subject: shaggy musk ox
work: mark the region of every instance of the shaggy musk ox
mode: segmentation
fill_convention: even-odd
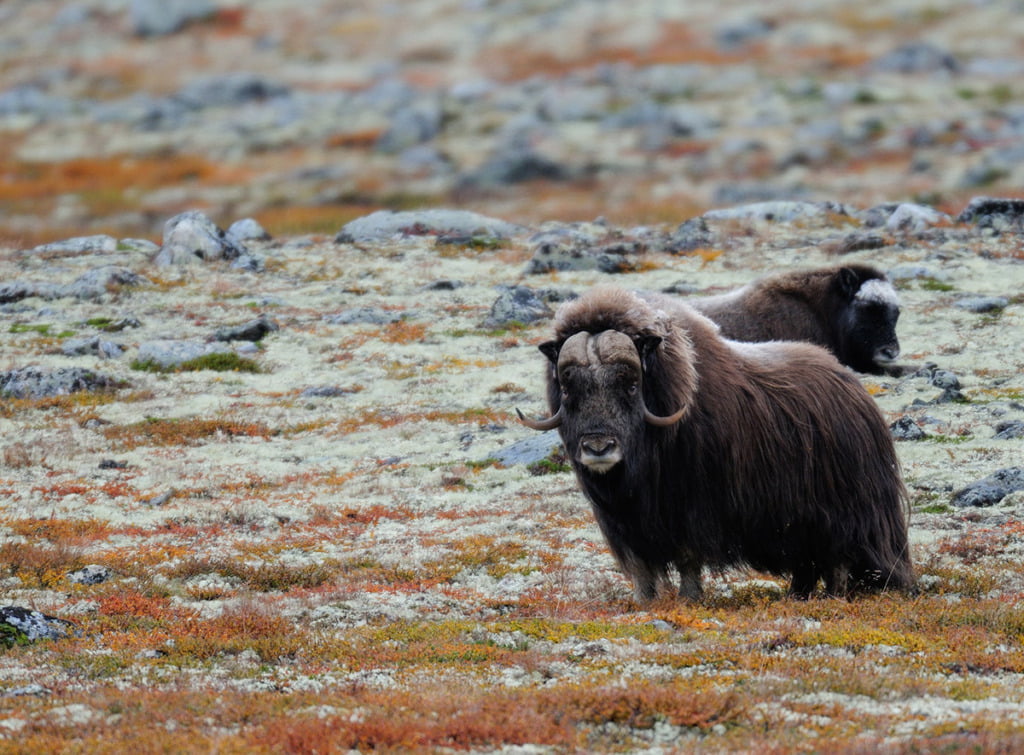
[[[823,578],[828,593],[847,596],[859,589],[911,588],[913,580],[907,540],[906,499],[891,435],[876,405],[854,375],[820,347],[798,343],[744,344],[721,339],[714,324],[680,301],[656,295],[643,298],[619,288],[599,288],[561,306],[555,320],[555,338],[540,347],[551,363],[546,383],[551,417],[523,422],[538,431],[558,427],[577,477],[609,545],[641,601],[653,598],[672,567],[679,571],[681,597],[700,599],[702,568],[747,565],[761,571],[791,575],[791,594],[806,598]]]
[[[807,341],[827,348],[843,363],[860,372],[878,374],[901,370],[890,365],[901,352],[895,329],[900,312],[898,295],[884,274],[875,268],[863,265],[848,265],[815,270],[783,273],[759,279],[735,291],[721,295],[687,300],[689,304],[718,324],[724,337],[740,341],[755,342],[775,340]]]

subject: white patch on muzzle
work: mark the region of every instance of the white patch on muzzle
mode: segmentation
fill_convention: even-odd
[[[621,446],[613,439],[608,437],[595,438],[591,437],[586,437],[580,442],[579,459],[582,464],[595,473],[603,474],[607,472],[622,460]]]

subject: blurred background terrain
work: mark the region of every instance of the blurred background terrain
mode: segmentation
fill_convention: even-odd
[[[24,246],[88,232],[159,238],[164,220],[185,209],[201,209],[221,224],[252,215],[273,234],[334,233],[348,220],[380,208],[463,207],[525,223],[605,218],[616,224],[677,223],[711,208],[767,199],[831,199],[863,207],[886,201],[917,201],[956,214],[972,195],[1024,196],[1024,3],[1016,1],[907,0],[883,3],[791,0],[770,4],[738,0],[635,0],[625,3],[596,0],[389,0],[224,2],[219,0],[3,0],[0,11],[0,242]]]

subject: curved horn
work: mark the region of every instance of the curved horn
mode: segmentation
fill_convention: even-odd
[[[531,419],[527,417],[517,408],[516,411],[521,422],[529,428],[540,431],[547,431],[559,427],[562,423],[564,415],[561,405],[558,410],[553,416],[543,419]]]
[[[668,427],[678,422],[683,417],[686,412],[686,407],[669,416],[661,416],[655,415],[647,409],[646,405],[644,405],[644,418],[646,422],[655,426],[662,427]]]

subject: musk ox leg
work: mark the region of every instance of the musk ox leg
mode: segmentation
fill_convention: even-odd
[[[833,597],[837,597],[844,598],[849,596],[850,592],[850,570],[845,566],[837,566],[826,576],[825,585],[827,594]]]
[[[702,568],[700,564],[687,561],[677,561],[676,566],[678,570],[680,579],[679,589],[678,593],[680,598],[693,602],[698,602],[701,600],[703,593],[701,574]]]
[[[807,600],[810,596],[817,586],[819,577],[818,571],[811,565],[804,565],[794,566],[789,592],[791,596],[799,600]]]
[[[663,572],[652,567],[633,554],[620,558],[620,565],[633,584],[634,599],[641,603],[652,601],[657,597],[658,585]]]

